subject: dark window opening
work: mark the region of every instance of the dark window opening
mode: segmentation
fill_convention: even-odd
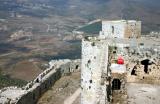
[[[135,75],[136,76],[137,75],[135,69],[132,69],[131,74],[131,75]]]
[[[151,64],[149,59],[147,59],[140,62],[142,63],[140,64],[144,65],[144,72],[147,73],[148,73],[148,66],[152,64],[152,62]]]
[[[39,79],[37,77],[36,82],[37,83],[39,83]]]
[[[113,54],[116,54],[116,51],[113,51]]]
[[[117,47],[115,45],[114,49],[117,50]]]
[[[92,83],[92,80],[90,80],[90,83]]]
[[[114,34],[114,26],[112,26],[112,34]]]
[[[90,45],[95,46],[95,42],[94,42]]]
[[[33,87],[31,86],[33,85],[29,84],[29,88]]]
[[[88,60],[88,64],[92,63],[91,62],[91,60]]]
[[[80,66],[76,65],[76,69],[80,68],[78,67]]]
[[[112,82],[112,90],[120,90],[121,86],[121,83],[119,79],[114,79]]]
[[[89,89],[91,89],[91,86],[89,86]]]
[[[137,67],[135,65],[131,72],[131,75],[137,75],[136,72]]]
[[[140,46],[144,46],[144,43],[140,43]]]

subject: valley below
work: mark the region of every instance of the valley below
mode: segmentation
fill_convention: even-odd
[[[152,3],[148,0],[130,0],[132,1],[124,0],[75,0],[26,0],[1,0],[0,3],[0,87],[4,87],[14,85],[22,86],[26,83],[32,80],[40,73],[45,70],[48,66],[48,61],[55,59],[76,59],[81,57],[81,39],[87,34],[75,34],[73,31],[81,27],[91,21],[97,19],[109,19],[113,20],[118,19],[134,19],[143,21],[143,34],[147,34],[152,31],[159,31],[160,27],[159,18],[160,18],[159,7],[159,0],[152,0]],[[95,30],[93,25],[93,27],[87,31]],[[9,80],[8,82],[5,80]]]

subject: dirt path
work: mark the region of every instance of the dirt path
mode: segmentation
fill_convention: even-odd
[[[77,98],[80,94],[81,90],[79,87],[74,93],[75,94],[73,94],[64,101],[64,104],[72,104]]]

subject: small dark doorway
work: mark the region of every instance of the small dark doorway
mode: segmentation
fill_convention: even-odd
[[[114,79],[112,82],[112,90],[120,90],[121,86],[121,83],[119,79]]]
[[[131,75],[137,75],[136,72],[137,67],[135,65],[131,72]]]
[[[76,69],[80,68],[79,67],[79,65],[76,65]]]
[[[37,77],[36,82],[37,83],[39,83],[39,79]]]
[[[148,73],[148,65],[151,65],[152,63],[151,64],[149,59],[146,59],[140,62],[142,63],[140,64],[144,65],[144,72],[147,73]]]

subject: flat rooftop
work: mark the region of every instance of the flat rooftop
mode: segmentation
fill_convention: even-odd
[[[142,21],[134,20],[125,20],[121,19],[123,20],[102,20],[102,22],[105,22],[116,23],[129,22],[129,23],[134,22],[140,22]]]
[[[117,38],[104,38],[96,37],[86,36],[84,39],[84,41],[95,42],[101,42],[105,41],[109,43],[125,44],[129,44],[128,45],[135,43],[136,44],[142,44],[143,42],[144,46],[149,46],[147,47],[151,46],[149,47],[153,46],[156,47],[160,47],[160,40],[156,38],[143,38],[145,37],[137,39],[132,38],[128,39],[127,38],[123,39]]]

